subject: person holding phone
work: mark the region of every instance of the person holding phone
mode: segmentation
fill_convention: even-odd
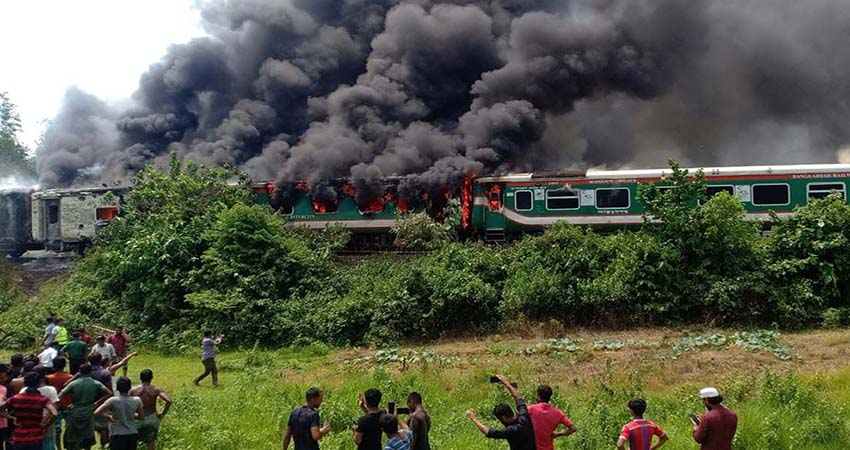
[[[209,375],[211,374],[213,387],[218,387],[218,372],[215,360],[216,353],[214,348],[222,342],[224,335],[219,335],[219,337],[215,339],[212,338],[212,331],[208,330],[204,332],[204,336],[202,340],[202,362],[205,369],[204,373],[202,374],[194,380],[194,384],[198,387],[200,382]]]
[[[737,428],[738,419],[736,413],[722,405],[723,398],[716,388],[710,387],[700,390],[700,396],[708,412],[695,419],[691,417],[693,425],[693,439],[701,445],[701,450],[732,450],[732,444]]]
[[[619,450],[623,450],[627,442],[630,450],[656,450],[668,441],[668,437],[664,431],[656,424],[643,418],[647,405],[646,401],[641,398],[632,399],[628,404],[628,409],[633,420],[624,426],[616,445]],[[658,444],[652,445],[653,436],[659,436]]]
[[[494,408],[493,413],[505,428],[500,430],[490,428],[482,423],[473,409],[466,410],[467,415],[475,425],[487,438],[508,440],[510,450],[537,450],[533,426],[528,408],[524,400],[520,395],[516,387],[500,374],[494,378],[503,385],[504,385],[516,402],[516,414],[506,403],[501,403]]]

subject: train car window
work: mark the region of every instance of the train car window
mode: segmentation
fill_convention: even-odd
[[[810,183],[808,186],[808,200],[817,199],[821,199],[826,197],[833,193],[839,193],[842,198],[846,198],[846,187],[844,183]]]
[[[580,207],[579,192],[574,190],[566,189],[560,190],[546,190],[546,206],[548,210],[566,210],[577,209]]]
[[[734,190],[733,186],[729,185],[724,185],[722,186],[707,186],[706,191],[706,197],[709,199],[713,197],[722,192],[727,192],[729,195],[734,196]]]
[[[101,207],[96,209],[96,219],[99,221],[112,221],[117,215],[119,211],[119,207]]]
[[[752,204],[758,206],[783,205],[788,205],[790,202],[790,192],[788,184],[761,184],[761,185],[752,185]]]
[[[533,197],[531,191],[517,191],[514,196],[515,200],[515,209],[518,211],[528,211],[533,209]]]
[[[618,209],[629,208],[630,204],[630,192],[628,188],[605,188],[596,190],[596,205],[597,209]]]
[[[59,206],[57,205],[50,205],[48,208],[48,223],[51,225],[57,224],[59,221]]]

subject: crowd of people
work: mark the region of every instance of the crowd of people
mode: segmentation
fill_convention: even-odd
[[[510,450],[554,450],[554,439],[568,436],[576,432],[577,428],[564,412],[549,404],[554,392],[549,385],[538,386],[536,403],[528,406],[518,391],[517,386],[502,376],[495,376],[493,380],[505,386],[515,402],[516,410],[504,402],[495,406],[492,413],[504,428],[491,428],[481,421],[474,410],[466,411],[467,416],[486,438],[506,440]],[[360,395],[358,403],[364,414],[355,424],[353,438],[358,450],[430,450],[429,433],[431,429],[431,417],[424,408],[422,396],[414,391],[407,396],[407,409],[397,408],[390,402],[387,410],[381,409],[382,394],[379,389],[371,388]],[[716,388],[706,388],[700,391],[700,396],[708,412],[700,416],[692,414],[693,438],[702,450],[731,450],[737,426],[737,414],[722,405],[723,399]],[[319,441],[331,431],[330,424],[321,422],[318,410],[325,399],[320,388],[313,387],[306,392],[306,403],[291,412],[283,438],[282,449],[287,450],[294,441],[294,450],[319,450]],[[643,399],[637,398],[630,401],[627,406],[633,420],[624,425],[616,443],[617,449],[644,450],[656,450],[670,440],[658,425],[644,418],[648,403]],[[401,420],[405,414],[408,420]]]
[[[164,390],[152,384],[154,372],[145,368],[139,375],[140,383],[134,387],[127,376],[129,362],[136,354],[127,352],[132,340],[121,325],[107,336],[98,335],[90,348],[91,339],[82,328],[68,335],[61,318],[51,314],[41,343],[44,349],[37,355],[14,354],[8,364],[0,363],[0,450],[89,450],[100,441],[100,447],[115,450],[135,450],[141,443],[154,450],[160,423],[171,407],[172,400]],[[564,412],[550,404],[554,391],[547,385],[538,386],[535,404],[528,406],[515,385],[502,376],[493,376],[491,382],[502,384],[514,399],[515,409],[504,402],[495,406],[492,412],[503,428],[492,428],[483,423],[473,409],[465,411],[471,422],[486,438],[506,440],[510,450],[554,450],[554,440],[575,433],[577,428]],[[431,416],[424,407],[422,395],[412,391],[406,398],[406,408],[398,408],[390,401],[386,410],[381,408],[382,392],[372,387],[359,395],[358,404],[363,413],[353,428],[353,442],[359,450],[430,450]],[[737,427],[737,414],[722,405],[723,399],[716,388],[705,388],[699,392],[707,412],[699,416],[692,414],[693,438],[702,450],[730,450]],[[281,447],[286,450],[294,443],[294,450],[319,450],[319,441],[331,432],[331,425],[322,422],[318,411],[324,400],[322,389],[312,387],[306,393],[306,403],[290,412]],[[647,401],[637,397],[627,404],[632,421],[624,425],[616,442],[617,449],[654,450],[668,442],[668,436],[657,424],[645,419]],[[215,347],[223,341],[223,334],[214,339],[211,331],[206,331],[201,342],[204,372],[193,381],[196,386],[210,374],[214,388],[219,386]],[[114,377],[122,369],[123,377]],[[157,410],[160,400],[164,409]]]
[[[48,318],[41,344],[44,348],[36,355],[13,354],[8,364],[0,362],[0,450],[89,450],[99,442],[100,447],[115,450],[136,450],[139,443],[143,443],[149,450],[155,449],[160,422],[171,407],[172,401],[164,390],[152,384],[154,375],[150,368],[140,371],[138,384],[134,387],[128,376],[129,362],[136,354],[127,352],[132,340],[121,325],[107,336],[96,336],[94,345],[83,328],[69,334],[61,319],[53,314]],[[163,405],[162,411],[157,411],[160,399]],[[122,376],[116,377],[118,370],[123,371]]]

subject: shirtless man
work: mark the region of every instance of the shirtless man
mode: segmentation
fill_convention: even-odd
[[[151,384],[153,377],[153,372],[149,369],[145,369],[141,372],[140,377],[142,384],[132,389],[129,394],[131,396],[137,396],[142,400],[143,406],[144,419],[136,424],[139,434],[139,441],[145,443],[148,450],[154,450],[156,445],[156,440],[161,420],[165,417],[172,404],[172,400],[164,390],[156,386]],[[157,401],[160,397],[164,403],[164,407],[161,413],[157,413]]]

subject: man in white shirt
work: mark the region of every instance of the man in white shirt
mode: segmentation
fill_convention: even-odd
[[[59,356],[59,345],[55,340],[49,344],[47,348],[41,352],[38,356],[39,362],[42,367],[49,369],[53,369],[53,359]]]
[[[99,335],[96,339],[96,345],[92,348],[92,352],[100,353],[103,359],[112,363],[116,362],[117,356],[116,350],[115,350],[113,345],[109,343],[106,343],[106,339],[103,335]]]

